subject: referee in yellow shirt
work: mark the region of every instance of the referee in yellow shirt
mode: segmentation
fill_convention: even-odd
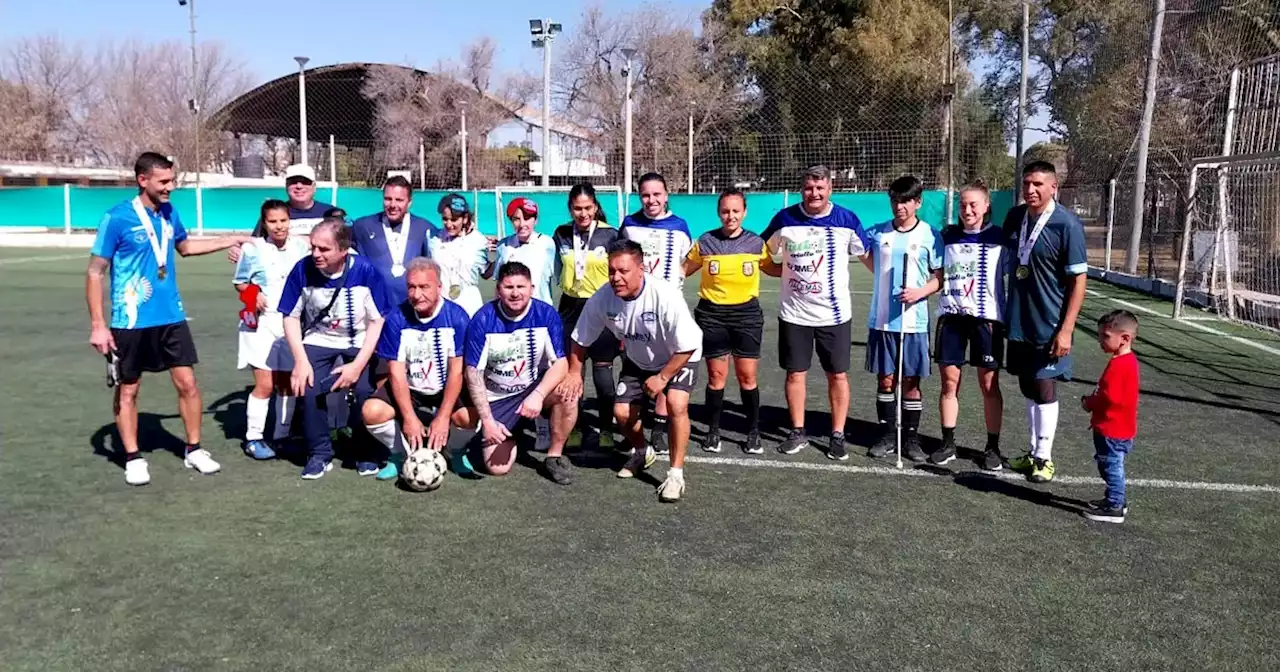
[[[749,428],[744,452],[755,455],[763,453],[758,430],[760,397],[757,385],[757,370],[761,349],[764,320],[759,302],[760,266],[768,254],[764,239],[741,227],[746,211],[745,195],[741,190],[731,189],[720,194],[718,207],[721,228],[701,235],[687,256],[684,267],[687,276],[701,270],[699,300],[694,312],[695,321],[704,333],[703,356],[707,364],[708,378],[706,396],[709,430],[701,448],[709,452],[721,452],[719,428],[728,373],[728,357],[732,354]]]

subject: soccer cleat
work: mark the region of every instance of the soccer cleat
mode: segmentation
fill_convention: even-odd
[[[948,464],[956,458],[956,446],[953,440],[944,440],[940,448],[929,455],[928,463],[939,466]]]
[[[1097,522],[1118,523],[1123,523],[1128,512],[1128,506],[1115,507],[1105,500],[1098,500],[1089,503],[1088,507],[1081,512],[1086,519]]]
[[[702,442],[701,447],[704,452],[715,453],[720,453],[722,448],[722,444],[718,428],[710,430]]]
[[[301,474],[301,478],[305,480],[317,480],[321,478],[328,472],[332,470],[333,466],[331,461],[327,461],[317,457],[311,457],[308,461]]]
[[[685,488],[685,484],[682,475],[677,476],[669,473],[667,477],[658,487],[659,500],[662,502],[670,503],[679,501]]]
[[[557,456],[555,457],[549,457],[543,462],[545,474],[550,480],[558,484],[564,485],[568,485],[572,483],[573,479],[571,468],[569,462],[563,457]]]
[[[665,455],[669,454],[669,441],[667,433],[664,431],[655,429],[651,433],[649,442],[656,454],[661,455]]]
[[[584,441],[584,437],[582,432],[575,428],[571,432],[566,442],[566,448],[578,448],[582,446]]]
[[[1027,479],[1035,483],[1046,483],[1053,479],[1055,472],[1055,468],[1054,463],[1050,460],[1043,460],[1035,459],[1033,468]]]
[[[392,481],[398,478],[399,474],[399,468],[395,461],[389,461],[375,474],[375,479],[379,481]]]
[[[763,454],[764,451],[761,442],[760,436],[758,432],[754,431],[748,434],[745,445],[743,447],[744,453],[751,455],[758,455]]]
[[[1008,460],[1008,465],[1011,470],[1022,472],[1028,472],[1034,467],[1034,457],[1028,452],[1020,456],[1012,458]]]
[[[651,446],[646,446],[643,452],[638,451],[634,452],[623,467],[617,474],[617,478],[631,478],[640,472],[652,466],[656,460],[656,454]]]
[[[896,452],[896,442],[895,433],[890,427],[888,431],[883,431],[880,437],[875,444],[868,449],[867,456],[874,458],[883,458],[888,455]]]
[[[184,459],[184,466],[188,468],[193,468],[203,475],[207,475],[216,473],[221,469],[220,464],[213,460],[209,452],[203,449],[198,449],[187,453]]]
[[[929,458],[921,446],[918,435],[911,434],[904,436],[902,452],[903,457],[914,463],[923,463]]]
[[[808,447],[808,441],[806,433],[803,429],[792,429],[785,440],[777,446],[777,452],[787,455],[793,455]]]
[[[847,449],[845,445],[846,441],[843,432],[834,432],[830,435],[828,449],[825,455],[830,459],[840,461],[847,461],[849,457]]]
[[[269,443],[264,440],[254,440],[245,442],[244,451],[246,455],[256,460],[268,460],[276,457],[276,453]]]
[[[366,476],[375,475],[380,471],[378,466],[375,462],[360,461],[356,463],[357,474],[360,476]]]
[[[995,472],[1003,470],[1002,457],[998,449],[987,449],[984,454],[979,465],[982,470]]]
[[[150,478],[148,464],[144,458],[136,458],[125,462],[125,479],[127,484],[134,486],[141,486],[150,483]]]

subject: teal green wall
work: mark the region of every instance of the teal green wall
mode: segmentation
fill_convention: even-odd
[[[64,226],[63,187],[0,188],[0,227],[43,227],[59,229]],[[208,231],[252,229],[257,217],[260,204],[268,198],[283,198],[282,188],[209,188],[203,190],[204,227]],[[132,187],[70,187],[73,229],[95,230],[105,210],[137,193]],[[695,236],[718,226],[715,194],[671,194],[670,208],[688,221]],[[503,191],[504,203],[520,195],[530,198],[540,205],[539,231],[549,233],[557,226],[569,220],[566,193],[523,193],[515,189]],[[746,228],[762,232],[775,212],[799,199],[797,193],[749,192]],[[881,193],[835,193],[832,200],[854,211],[865,224],[884,221],[892,217],[886,195]],[[339,203],[353,218],[382,210],[380,189],[344,188],[339,191]],[[496,193],[491,190],[464,194],[476,207],[480,231],[492,235],[497,231]],[[189,188],[175,191],[171,197],[187,228],[194,231],[196,224],[195,192]],[[944,218],[945,191],[927,191],[920,217],[937,228]],[[446,191],[416,192],[411,211],[438,223],[435,207]],[[1000,222],[1014,200],[1010,191],[992,193],[992,220]],[[617,225],[611,194],[605,194],[604,202],[610,221]],[[628,213],[639,209],[639,196],[632,195]],[[330,190],[319,189],[316,196],[323,201],[329,200]]]

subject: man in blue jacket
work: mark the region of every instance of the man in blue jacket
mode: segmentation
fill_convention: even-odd
[[[353,244],[357,252],[371,262],[383,276],[385,285],[391,293],[394,306],[408,300],[404,278],[407,262],[416,257],[429,257],[428,239],[438,233],[438,229],[428,220],[409,213],[412,200],[412,185],[403,176],[393,176],[386,181],[383,190],[383,212],[362,217],[353,222]]]

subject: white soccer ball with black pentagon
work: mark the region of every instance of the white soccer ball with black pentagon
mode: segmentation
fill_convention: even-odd
[[[418,492],[425,492],[435,490],[442,485],[447,469],[447,462],[440,452],[424,447],[408,453],[401,474],[401,480],[408,489]]]

